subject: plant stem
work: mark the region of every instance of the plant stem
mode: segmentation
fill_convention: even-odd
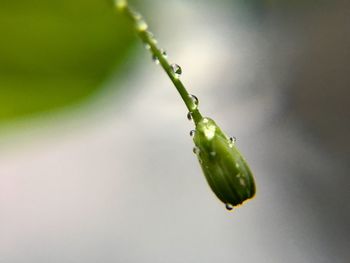
[[[151,32],[147,31],[148,25],[143,19],[141,15],[133,10],[129,7],[126,0],[116,0],[116,6],[118,10],[124,13],[129,17],[136,27],[136,31],[138,35],[150,51],[155,60],[158,61],[173,83],[179,93],[185,104],[190,113],[195,125],[202,119],[202,116],[198,109],[198,106],[195,102],[192,97],[188,92],[179,78],[178,74],[175,73],[171,65],[168,61],[163,53],[164,51],[157,46],[157,42],[154,38]]]

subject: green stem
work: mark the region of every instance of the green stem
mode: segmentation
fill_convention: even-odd
[[[196,126],[202,118],[202,116],[198,109],[198,104],[197,106],[192,97],[188,92],[176,73],[174,73],[171,65],[168,61],[164,55],[162,50],[157,46],[157,41],[154,39],[153,34],[147,31],[148,25],[143,19],[141,15],[132,10],[128,5],[126,0],[117,0],[116,5],[118,10],[124,13],[131,19],[135,26],[137,34],[149,49],[152,54],[152,56],[158,60],[160,64],[171,80],[179,93],[191,115]]]

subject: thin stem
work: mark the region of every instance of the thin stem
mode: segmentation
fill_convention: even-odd
[[[148,26],[140,14],[131,9],[128,5],[126,0],[116,0],[116,6],[118,10],[126,14],[132,21],[136,27],[136,31],[138,35],[144,43],[149,49],[153,57],[158,61],[173,83],[179,93],[191,115],[196,126],[202,118],[202,116],[198,109],[198,106],[191,96],[187,91],[183,84],[179,78],[179,75],[174,72],[173,68],[164,55],[162,50],[157,46],[157,42],[153,36],[153,34],[147,30]]]

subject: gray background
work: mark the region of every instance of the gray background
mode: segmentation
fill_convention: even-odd
[[[188,133],[193,126],[186,118],[186,110],[173,86],[159,67],[150,62],[149,54],[139,45],[135,47],[135,57],[125,63],[123,78],[110,78],[105,84],[106,88],[83,107],[48,117],[15,124],[11,127],[22,131],[4,133],[0,140],[0,263],[35,262],[258,262],[350,262],[349,221],[349,106],[349,24],[349,2],[343,1],[314,5],[307,8],[284,8],[278,5],[269,9],[236,6],[229,2],[171,1],[152,1],[154,5],[144,10],[161,46],[167,48],[170,60],[182,65],[184,83],[200,100],[200,108],[204,114],[215,119],[222,129],[238,138],[238,146],[247,158],[256,177],[257,197],[231,212],[226,211],[207,186],[192,150],[192,143]],[[126,85],[124,94],[113,92],[116,85]]]

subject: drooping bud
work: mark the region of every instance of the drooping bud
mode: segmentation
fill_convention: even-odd
[[[195,145],[197,149],[196,154],[199,160],[201,167],[209,185],[215,194],[226,206],[231,208],[242,203],[246,200],[252,198],[255,194],[255,185],[252,173],[248,165],[243,157],[235,146],[233,140],[226,136],[212,119],[208,118],[202,118],[196,126],[196,131],[193,138]]]

